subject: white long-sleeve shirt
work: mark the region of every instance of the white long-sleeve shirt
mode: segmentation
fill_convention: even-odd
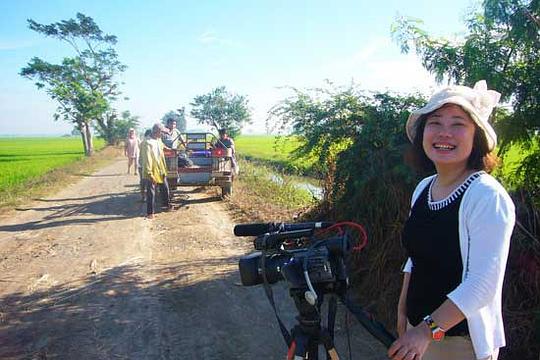
[[[515,207],[510,197],[504,188],[491,176],[485,173],[470,184],[464,194],[459,210],[459,238],[461,255],[463,263],[462,283],[446,296],[461,310],[467,319],[469,331],[476,357],[481,358],[491,355],[495,349],[505,346],[505,337],[502,316],[502,289],[511,236],[515,222]],[[412,206],[433,177],[430,176],[419,183],[413,194],[412,201]],[[403,272],[410,272],[413,265],[412,261],[409,257]]]

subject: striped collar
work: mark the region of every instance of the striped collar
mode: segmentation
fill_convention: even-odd
[[[462,183],[462,184],[455,189],[445,198],[441,200],[437,201],[432,201],[432,187],[434,183],[437,178],[437,174],[433,179],[429,186],[428,193],[428,206],[430,210],[438,210],[442,209],[450,204],[459,198],[465,191],[471,183],[481,175],[484,174],[484,171],[477,171],[466,178]]]

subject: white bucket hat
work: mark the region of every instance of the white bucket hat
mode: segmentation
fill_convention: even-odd
[[[496,133],[488,121],[489,117],[500,98],[501,94],[496,91],[487,89],[487,85],[485,80],[480,80],[472,88],[465,86],[455,85],[446,87],[435,93],[424,107],[414,111],[410,114],[406,124],[406,130],[408,138],[412,142],[414,138],[418,119],[421,115],[431,113],[446,104],[455,104],[461,106],[471,117],[474,122],[484,131],[488,143],[488,147],[490,151],[495,148],[497,141]]]

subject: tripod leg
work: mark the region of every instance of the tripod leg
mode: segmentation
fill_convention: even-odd
[[[337,352],[335,348],[334,348],[327,350],[327,351],[329,355],[331,360],[339,360],[339,354],[338,356]]]
[[[294,360],[294,358],[296,350],[296,342],[294,339],[291,343],[291,344],[288,349],[287,356],[287,360]]]
[[[339,356],[335,348],[334,343],[332,338],[327,330],[323,330],[321,333],[321,341],[324,345],[325,348],[327,352],[327,356],[332,360],[339,360]]]
[[[306,356],[307,350],[308,350],[306,346],[308,342],[308,337],[304,334],[297,332],[299,331],[293,331],[294,337],[289,348],[287,355],[287,360],[304,360]]]
[[[311,337],[308,341],[308,346],[307,359],[310,360],[318,360],[319,356],[319,344],[318,339]]]

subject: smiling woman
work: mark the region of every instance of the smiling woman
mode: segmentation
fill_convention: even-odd
[[[497,359],[499,351],[506,343],[501,309],[502,289],[511,236],[515,221],[515,207],[507,192],[489,173],[493,167],[493,151],[496,145],[497,137],[488,120],[501,94],[487,88],[486,81],[480,81],[472,88],[461,86],[450,86],[434,94],[423,108],[413,111],[407,122],[407,133],[413,145],[413,151],[424,169],[436,170],[436,174],[423,179],[414,190],[410,214],[402,230],[402,243],[407,253],[408,259],[404,269],[403,284],[399,299],[397,328],[399,337],[387,353],[394,360],[422,358],[426,360],[457,359]]]
[[[5,192],[23,184],[28,181],[36,178],[52,170],[74,162],[85,157],[81,142],[80,137],[52,138],[35,138],[25,137],[23,138],[0,138],[0,192]],[[100,139],[95,139],[95,149],[101,149],[104,145],[104,141]]]

